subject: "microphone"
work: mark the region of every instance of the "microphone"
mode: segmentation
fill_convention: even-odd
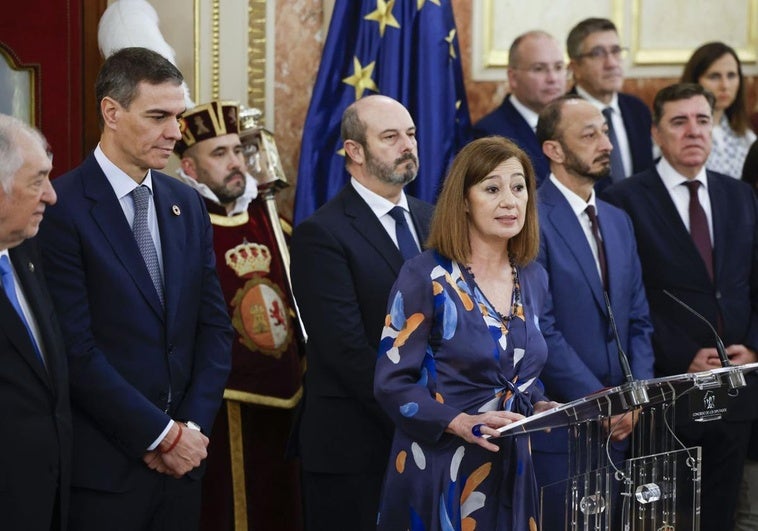
[[[676,302],[686,310],[708,326],[715,340],[716,349],[723,368],[727,368],[734,367],[728,359],[723,342],[715,329],[707,319],[690,306],[667,290],[663,289],[663,293]],[[744,375],[740,369],[734,369],[728,373],[729,387],[733,389],[746,386],[746,381]]]
[[[629,387],[629,391],[627,399],[633,407],[648,403],[649,399],[646,388],[637,382],[632,373],[627,355],[624,351],[617,328],[614,316],[607,291],[603,290],[604,299],[609,318],[609,323],[616,343],[619,360],[624,377]]]

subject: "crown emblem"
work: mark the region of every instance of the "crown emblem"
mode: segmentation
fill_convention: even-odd
[[[255,273],[266,273],[270,272],[271,254],[267,246],[260,244],[246,242],[226,251],[225,256],[225,261],[228,266],[234,270],[238,277],[248,277]]]

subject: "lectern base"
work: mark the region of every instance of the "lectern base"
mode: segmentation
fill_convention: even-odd
[[[545,486],[541,490],[541,519],[544,531],[582,530],[609,531],[698,531],[700,527],[699,519],[700,495],[700,448],[696,447],[630,459],[624,462],[623,468],[603,467],[573,476],[565,481]],[[565,507],[551,507],[542,500],[565,499]],[[555,514],[563,511],[563,524],[555,524]]]

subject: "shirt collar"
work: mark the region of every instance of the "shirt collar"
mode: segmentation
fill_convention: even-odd
[[[407,198],[403,191],[401,191],[400,199],[397,204],[393,203],[387,199],[372,191],[360,183],[353,177],[351,177],[350,183],[356,191],[367,204],[378,218],[388,214],[390,210],[396,206],[402,207],[405,211],[409,211]]]
[[[246,180],[246,185],[244,193],[236,199],[232,211],[227,215],[232,216],[244,212],[252,201],[256,198],[258,194],[257,182],[248,172],[243,172]],[[206,185],[189,176],[180,168],[176,171],[180,180],[194,189],[203,197],[220,206],[222,206],[216,194]]]
[[[607,104],[597,99],[592,96],[585,90],[581,86],[576,85],[576,93],[586,100],[602,112],[605,108],[609,107],[613,109],[614,113],[620,115],[620,109],[618,103],[618,93],[614,92],[611,99],[610,103]]]
[[[668,161],[665,157],[662,157],[656,166],[656,168],[664,185],[669,192],[676,187],[691,180],[678,173]],[[700,181],[705,190],[708,190],[706,171],[704,164],[694,179],[695,180]]]
[[[513,94],[511,94],[510,97],[511,102],[516,109],[521,115],[527,123],[532,129],[532,130],[536,130],[537,125],[539,117],[538,113],[535,112],[527,107]]]
[[[592,205],[597,213],[596,197],[594,189],[592,189],[589,200],[586,201],[571,190],[558,180],[552,172],[549,178],[551,181],[567,200],[572,210],[576,216],[580,216],[586,210],[587,206]]]
[[[148,170],[142,183],[137,183],[128,175],[111,161],[104,153],[99,144],[94,151],[94,155],[101,168],[119,200],[128,195],[139,185],[144,185],[150,189],[152,195],[153,192],[152,188],[151,169]]]

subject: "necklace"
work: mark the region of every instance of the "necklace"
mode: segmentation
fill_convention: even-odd
[[[513,319],[517,317],[523,318],[523,309],[519,279],[518,269],[512,256],[508,256],[511,269],[513,288],[511,302],[511,311],[509,315],[504,315],[498,311],[495,307],[489,300],[484,292],[480,288],[478,290],[484,298],[487,304],[503,323],[507,324]],[[469,265],[463,266],[471,279],[473,284],[477,286],[474,274]]]

